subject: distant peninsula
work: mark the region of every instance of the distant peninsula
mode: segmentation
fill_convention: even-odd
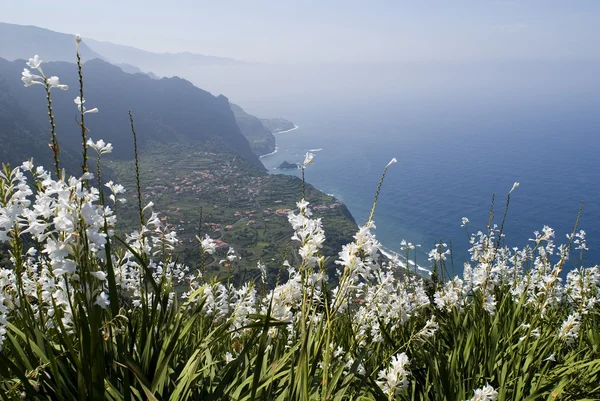
[[[295,124],[287,120],[280,118],[273,118],[271,119],[260,119],[263,125],[267,128],[273,133],[277,133],[291,130],[296,128]]]
[[[296,163],[292,163],[285,161],[284,162],[280,164],[277,168],[278,169],[298,169],[299,167],[300,166]]]
[[[238,126],[241,132],[247,139],[253,152],[258,156],[268,155],[276,151],[276,142],[274,134],[296,128],[295,124],[287,120],[279,118],[267,119],[260,119],[247,113],[239,106],[235,104],[229,104],[232,110]]]

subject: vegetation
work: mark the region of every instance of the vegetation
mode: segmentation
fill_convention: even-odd
[[[288,213],[296,208],[296,200],[302,196],[302,182],[298,178],[284,175],[269,175],[254,167],[243,159],[230,154],[207,152],[205,146],[193,146],[174,143],[167,145],[148,146],[140,155],[141,184],[144,202],[153,201],[155,210],[161,211],[161,222],[177,233],[180,243],[175,247],[179,261],[193,268],[198,268],[202,262],[195,236],[208,234],[218,245],[214,254],[204,259],[206,274],[224,277],[231,272],[220,262],[231,248],[243,259],[233,273],[233,282],[241,283],[260,274],[256,267],[258,263],[280,263],[287,257],[292,262],[297,260],[297,247],[291,239],[293,232],[287,220]],[[313,203],[315,215],[322,219],[324,227],[330,234],[323,245],[323,253],[327,258],[326,265],[331,274],[335,273],[335,257],[342,245],[351,241],[357,225],[346,207],[333,197],[306,185],[305,192],[306,199]],[[139,226],[139,216],[137,212],[136,181],[130,172],[135,170],[134,161],[115,160],[110,162],[110,179],[123,185],[127,191],[121,196],[128,201],[119,206],[119,232],[125,235]],[[278,271],[277,266],[270,266],[268,277],[269,284],[274,285]]]
[[[270,129],[266,127],[260,119],[245,112],[240,106],[231,103],[231,108],[233,112],[240,130],[248,140],[251,148],[256,155],[260,156],[271,153],[276,149],[276,143],[275,138]]]
[[[104,180],[102,164],[112,145],[87,139],[84,118],[95,109],[85,109],[82,86],[78,107],[83,149],[97,154],[97,163],[88,165],[99,187],[95,188],[84,156],[80,178],[66,177],[59,163],[59,146],[52,147],[59,175],[28,162],[14,168],[4,165],[0,177],[0,240],[9,244],[11,266],[0,271],[0,399],[97,400],[371,400],[418,399],[479,400],[597,399],[600,395],[600,333],[599,300],[600,268],[581,266],[569,272],[563,284],[561,277],[566,259],[578,260],[586,250],[585,233],[574,228],[563,245],[555,246],[554,233],[548,226],[534,236],[531,246],[513,250],[504,246],[502,228],[494,225],[491,217],[487,230],[471,235],[471,263],[465,266],[462,278],[448,278],[444,271],[448,252],[443,242],[429,253],[435,269],[430,281],[413,274],[396,258],[381,260],[380,245],[371,231],[378,195],[391,162],[385,167],[369,220],[337,255],[336,281],[329,281],[323,251],[325,236],[322,221],[314,216],[307,201],[310,189],[301,183],[300,200],[287,216],[298,250],[283,251],[281,260],[269,261],[270,268],[280,272],[273,285],[267,282],[267,267],[259,263],[260,278],[235,285],[231,278],[241,262],[237,253],[229,251],[222,264],[232,273],[218,280],[205,275],[206,262],[215,254],[217,244],[208,236],[198,235],[200,269],[189,269],[176,258],[177,233],[165,224],[142,195],[143,161],[138,156],[128,175],[138,195],[130,209],[122,208],[123,186]],[[44,86],[50,101],[59,84],[58,78],[45,76],[36,57],[27,64],[39,76],[24,71],[23,82],[28,86]],[[120,211],[138,216],[137,229],[124,236],[119,234]],[[312,162],[313,156],[307,153],[301,172]],[[196,154],[197,163],[208,163],[204,154]],[[53,124],[51,139],[61,141]],[[161,164],[166,175],[170,164]]]

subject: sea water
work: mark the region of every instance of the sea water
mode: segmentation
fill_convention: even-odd
[[[565,107],[564,103],[549,103],[541,101],[527,107],[491,105],[433,111],[424,105],[405,111],[378,108],[370,110],[368,105],[346,113],[302,115],[295,119],[298,129],[276,135],[278,151],[261,159],[270,172],[299,175],[299,170],[276,170],[283,161],[301,163],[307,151],[315,152],[315,163],[306,168],[306,180],[321,190],[334,195],[346,204],[360,225],[368,219],[377,185],[383,169],[393,156],[399,161],[388,170],[379,198],[375,215],[376,235],[386,248],[398,252],[403,239],[418,245],[417,264],[428,266],[427,253],[440,241],[451,244],[455,273],[460,274],[464,262],[468,260],[468,234],[486,230],[492,197],[494,193],[494,222],[501,225],[508,192],[516,181],[521,184],[511,195],[504,231],[506,244],[511,247],[524,247],[546,224],[556,231],[556,244],[567,242],[566,234],[573,232],[581,201],[585,202],[578,229],[586,230],[589,249],[583,256],[589,263],[600,264],[600,107],[596,113],[592,107]],[[460,226],[462,217],[467,217],[470,221],[466,228]]]

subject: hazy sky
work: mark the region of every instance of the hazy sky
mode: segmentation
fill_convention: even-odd
[[[312,1],[212,0],[86,0],[0,0],[0,21],[19,24],[35,25],[67,33],[80,33],[85,36],[159,52],[173,52],[188,51],[202,54],[231,57],[248,61],[273,63],[382,62],[409,60],[469,61],[486,60],[600,60],[600,0],[444,0],[384,1],[326,0]]]

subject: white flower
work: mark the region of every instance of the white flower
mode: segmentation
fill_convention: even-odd
[[[551,354],[551,355],[544,359],[543,361],[550,361],[555,362],[556,360],[555,356],[553,355],[555,354]]]
[[[433,317],[427,321],[424,327],[417,333],[417,337],[423,338],[423,339],[427,338],[431,338],[435,333],[439,327],[439,325],[435,320],[435,316],[431,316]]]
[[[312,164],[314,158],[314,154],[310,152],[307,152],[305,156],[305,159],[302,165],[304,167],[305,167],[310,164]]]
[[[31,159],[31,160],[23,162],[22,167],[24,170],[28,171],[32,171],[34,166],[33,163],[33,159]]]
[[[397,159],[396,158],[392,158],[390,162],[387,164],[385,168],[387,169],[389,167],[393,164],[397,163]]]
[[[470,222],[468,218],[466,217],[462,217],[462,222],[461,227],[464,227]]]
[[[431,261],[437,261],[435,262],[443,261],[447,260],[447,256],[451,253],[449,249],[444,250],[444,248],[448,248],[446,243],[443,243],[438,245],[428,253],[428,260]]]
[[[389,399],[393,399],[398,392],[403,389],[408,387],[408,376],[411,372],[405,367],[409,364],[409,360],[405,352],[392,357],[390,365],[386,370],[381,370],[378,375],[379,380],[377,382],[378,385],[387,396]]]
[[[235,359],[230,352],[226,352],[225,357],[225,361],[227,364],[231,362]]]
[[[265,265],[260,261],[256,263],[259,270],[261,273],[261,279],[264,284],[266,284],[267,280],[267,269],[266,265]]]
[[[39,81],[36,81],[36,79],[43,79],[42,77],[37,75],[31,74],[31,72],[26,68],[24,68],[21,79],[26,87],[28,87],[34,84],[39,84],[43,85],[43,83]]]
[[[148,209],[151,209],[154,205],[155,204],[151,201],[143,208],[143,212],[144,212]]]
[[[75,35],[75,40],[77,45],[79,45],[79,44],[82,40],[82,36],[78,33],[76,34]]]
[[[403,251],[414,250],[416,246],[410,242],[408,242],[404,239],[402,239],[400,244],[402,252]]]
[[[197,235],[196,238],[200,243],[202,250],[203,253],[212,254],[215,252],[216,248],[216,244],[213,239],[212,239],[206,234],[204,238],[205,239],[200,239]]]
[[[99,271],[95,271],[97,272],[90,272],[90,274],[99,280],[102,281],[106,280],[107,275],[105,272]]]
[[[567,345],[572,345],[578,337],[579,330],[580,326],[580,319],[579,314],[575,312],[575,313],[569,315],[562,325],[558,334],[558,338],[564,340]]]
[[[104,185],[111,190],[112,194],[110,195],[110,199],[115,203],[118,201],[122,203],[125,203],[126,199],[125,198],[121,198],[117,199],[117,195],[125,192],[125,190],[123,186],[119,184],[114,184],[113,181],[110,181]]]
[[[51,76],[51,77],[47,79],[47,84],[48,84],[50,88],[55,88],[63,90],[67,90],[68,89],[68,85],[61,85],[57,76]]]
[[[83,110],[84,114],[93,113],[98,113],[98,108],[95,108],[88,110],[87,109],[84,105],[85,101],[86,100],[79,97],[81,96],[77,96],[74,100],[74,102],[77,106],[77,107],[80,112]]]
[[[519,187],[520,183],[519,185],[519,182],[515,182],[512,187],[510,191],[509,192],[510,195],[515,189]]]
[[[496,401],[498,397],[498,392],[494,390],[494,389],[491,385],[487,384],[487,385],[479,389],[475,390],[474,397],[469,400],[470,401]]]
[[[33,58],[29,58],[29,61],[25,64],[29,67],[33,69],[38,69],[39,71],[39,68],[42,62],[38,55],[34,55],[34,57]]]
[[[87,144],[87,145],[95,150],[96,150],[99,155],[111,153],[113,148],[111,143],[106,144],[102,139],[98,140],[95,144],[91,139],[88,139]]]
[[[99,296],[98,295],[94,304],[99,306],[103,309],[107,309],[105,308],[110,305],[110,303],[108,295],[103,291],[104,292],[101,292]]]

